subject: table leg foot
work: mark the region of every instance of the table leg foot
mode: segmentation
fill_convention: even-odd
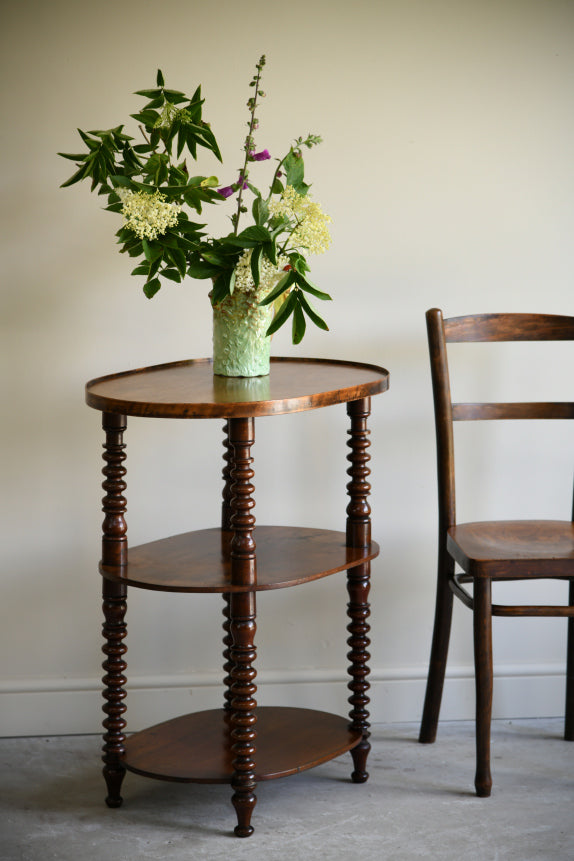
[[[237,791],[232,798],[232,802],[236,811],[238,823],[234,830],[235,836],[244,838],[252,835],[255,829],[250,824],[252,814],[257,800],[255,795],[251,791],[246,795],[239,795]]]
[[[103,773],[106,783],[108,794],[105,800],[106,805],[110,808],[120,808],[123,802],[123,799],[120,793],[121,787],[125,774],[125,768],[114,770],[104,766]]]
[[[366,766],[368,755],[371,749],[371,745],[368,741],[364,740],[356,747],[351,750],[351,754],[353,759],[354,770],[351,777],[353,783],[364,783],[369,779],[369,774],[366,770]]]

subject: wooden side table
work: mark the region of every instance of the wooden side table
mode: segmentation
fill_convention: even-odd
[[[213,376],[211,360],[184,361],[116,374],[90,381],[86,387],[86,403],[102,412],[105,435],[102,561],[104,626],[104,771],[110,808],[121,806],[120,789],[126,770],[163,780],[231,784],[237,817],[236,836],[252,835],[251,817],[256,801],[256,783],[296,773],[351,751],[354,767],[352,781],[366,782],[369,729],[367,665],[370,560],[380,553],[370,534],[368,421],[371,397],[388,389],[388,371],[371,365],[316,359],[274,358],[269,376],[250,379]],[[128,586],[163,591],[224,594],[224,691],[222,708],[175,718],[126,738],[125,616]],[[299,585],[346,569],[348,584],[350,719],[308,709],[257,707],[255,677],[256,592]],[[127,541],[124,433],[128,417],[225,418],[222,527],[191,532],[128,549]],[[350,420],[348,501],[346,532],[313,529],[255,525],[251,459],[255,417],[315,409],[345,402]]]

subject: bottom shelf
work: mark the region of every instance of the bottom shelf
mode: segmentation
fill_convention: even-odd
[[[154,726],[128,737],[123,763],[129,771],[158,779],[183,782],[214,783],[229,783],[233,774],[230,733],[230,716],[223,710],[209,710],[179,717]],[[339,756],[356,746],[361,740],[361,732],[349,730],[349,720],[329,713],[306,709],[277,707],[257,707],[257,733],[255,762],[256,780],[260,781],[282,777],[308,769]]]

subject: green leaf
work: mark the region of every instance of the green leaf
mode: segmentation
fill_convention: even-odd
[[[70,154],[58,152],[57,155],[61,156],[61,157],[75,161],[84,161],[88,155],[86,153],[78,154]]]
[[[146,89],[138,91],[135,91],[135,94],[143,96],[147,98],[156,98],[161,96],[162,92],[161,87],[156,89]]]
[[[302,308],[316,326],[326,331],[330,331],[327,324],[315,311],[307,300],[302,291],[299,295],[299,301]]]
[[[275,237],[272,241],[263,245],[263,248],[267,257],[273,265],[277,266],[277,255],[276,242]]]
[[[186,136],[180,127],[178,132],[177,153],[177,158],[180,157],[186,144]]]
[[[260,265],[262,252],[263,250],[261,246],[257,246],[259,247],[254,248],[251,255],[250,264],[251,272],[255,287],[259,287],[260,281]]]
[[[202,252],[202,257],[209,263],[216,266],[222,266],[226,264],[226,259],[222,256],[212,252]]]
[[[156,111],[152,110],[144,110],[136,114],[129,115],[138,122],[142,122],[145,126],[149,128],[153,128],[160,115]]]
[[[178,236],[169,231],[161,235],[161,243],[164,248],[173,249],[178,249]]]
[[[144,293],[149,300],[158,292],[161,287],[161,283],[159,278],[155,278],[150,281],[146,282],[143,287]]]
[[[303,290],[310,293],[316,297],[323,300],[332,300],[332,297],[328,294],[319,290],[317,287],[310,282],[299,272],[295,272],[295,280],[298,286]]]
[[[152,260],[151,251],[148,241],[144,238],[142,240],[142,245],[145,257],[151,263]]]
[[[298,157],[291,151],[285,159],[283,165],[286,175],[286,185],[291,185],[298,191],[303,182],[304,172],[304,162],[301,156]]]
[[[270,242],[272,238],[270,233],[265,227],[258,225],[252,225],[241,232],[237,237],[238,240],[257,243],[266,242]]]
[[[298,302],[294,309],[292,328],[292,340],[293,344],[299,344],[304,336],[306,329],[306,322],[301,306]]]
[[[253,240],[242,238],[239,236],[231,236],[225,238],[226,243],[235,247],[245,249],[258,247],[257,246],[261,243],[257,240]]]
[[[181,283],[182,277],[179,271],[175,269],[169,268],[164,268],[160,273],[161,276],[169,279],[177,283]]]
[[[114,187],[130,187],[132,183],[129,177],[124,176],[120,175],[110,175],[109,178],[110,181]]]
[[[294,252],[289,255],[289,259],[291,264],[296,271],[305,277],[306,272],[310,271],[310,268],[306,260],[300,252]]]
[[[196,160],[197,156],[197,145],[196,138],[191,128],[187,125],[182,127],[180,134],[184,136],[185,143],[193,159]]]
[[[279,281],[273,291],[258,304],[263,305],[270,304],[290,287],[295,283],[295,274],[293,270],[289,270]]]
[[[206,142],[201,144],[208,147],[214,154],[218,160],[222,163],[223,161],[220,150],[214,135],[208,125],[204,123],[201,128],[201,134],[205,141]]]
[[[149,269],[149,263],[144,263],[146,264],[141,264],[132,270],[131,275],[137,276],[140,275],[148,275]]]
[[[75,183],[80,181],[85,178],[89,175],[89,165],[84,165],[66,181],[59,186],[63,188],[70,186]]]
[[[154,241],[150,243],[147,239],[143,238],[141,241],[142,245],[144,254],[147,260],[152,263],[162,256],[163,251],[162,247],[159,243]]]
[[[231,295],[230,285],[231,279],[234,274],[235,270],[226,270],[219,275],[215,281],[211,297],[212,305],[216,305],[223,301],[227,296]]]
[[[144,112],[149,110],[158,108],[162,108],[164,104],[164,98],[160,96],[160,97],[153,99],[147,103],[144,107]]]
[[[284,191],[284,187],[279,178],[275,178],[273,182],[271,190],[271,194],[276,194],[276,195],[280,194]]]
[[[176,266],[178,271],[183,278],[186,272],[186,260],[185,256],[183,252],[177,248],[170,248],[168,252],[170,258],[172,259]]]
[[[267,203],[259,196],[254,199],[252,210],[253,217],[257,226],[263,226],[269,217],[269,209]]]
[[[267,330],[266,335],[269,336],[276,332],[287,320],[294,310],[297,303],[296,300],[296,294],[292,293],[276,315]]]
[[[221,271],[220,267],[212,266],[212,265],[193,262],[187,267],[187,273],[191,278],[198,279],[207,279],[217,277]]]
[[[155,178],[156,185],[160,185],[163,183],[167,182],[168,178],[168,167],[166,163],[162,161],[156,173]]]
[[[199,109],[199,113],[197,114],[200,118],[201,114],[201,106],[204,101],[201,96],[201,85],[199,85],[195,91],[190,101],[189,108],[190,110],[193,105],[195,112]]]
[[[163,257],[164,256],[160,255],[152,262],[150,266],[148,278],[155,277],[158,273],[163,262]]]
[[[179,91],[169,90],[165,89],[163,93],[166,101],[172,104],[180,104],[187,100],[185,94]]]
[[[156,82],[158,87],[163,87],[165,82],[164,81],[164,77],[162,71],[158,68],[156,78]]]
[[[181,219],[181,215],[178,224],[178,228],[181,232],[198,234],[201,233],[201,229],[207,225],[205,224],[201,224],[189,221],[188,219]]]

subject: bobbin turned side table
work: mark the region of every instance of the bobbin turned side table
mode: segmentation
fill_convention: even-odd
[[[194,360],[146,368],[95,379],[86,385],[86,403],[102,412],[105,435],[102,559],[104,626],[104,770],[110,808],[122,805],[120,790],[126,770],[167,781],[231,784],[237,817],[236,836],[249,837],[257,782],[298,773],[351,750],[354,782],[367,781],[366,763],[369,747],[367,660],[370,562],[380,551],[370,536],[368,421],[371,397],[388,389],[388,372],[376,366],[327,360],[274,358],[268,378],[229,378],[214,376],[210,360]],[[171,592],[223,593],[224,600],[224,688],[222,708],[179,717],[126,737],[125,617],[128,586]],[[256,592],[298,585],[347,570],[350,696],[350,719],[308,709],[257,707],[255,677]],[[124,433],[128,417],[225,418],[222,527],[186,533],[128,549],[127,541]],[[346,402],[350,419],[348,503],[346,533],[302,527],[255,526],[251,459],[255,417],[309,410]]]

